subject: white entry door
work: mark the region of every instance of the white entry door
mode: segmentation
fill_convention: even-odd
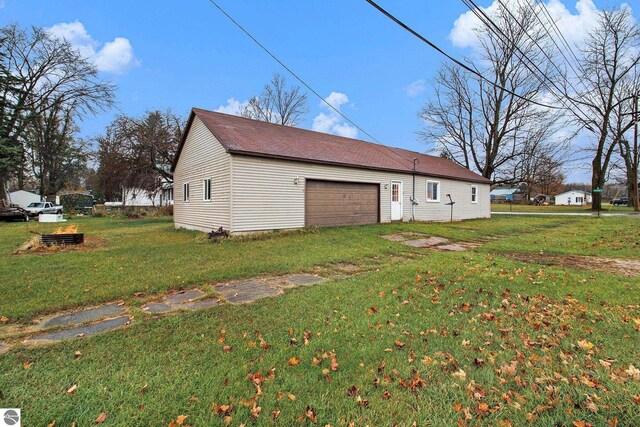
[[[398,221],[402,220],[403,216],[403,201],[402,203],[403,195],[403,183],[400,181],[391,181],[391,221]]]

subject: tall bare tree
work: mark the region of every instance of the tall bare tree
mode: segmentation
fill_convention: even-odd
[[[509,174],[515,160],[531,147],[530,138],[549,138],[552,133],[548,131],[557,118],[547,110],[534,104],[529,100],[540,100],[547,92],[548,79],[556,78],[550,60],[552,52],[546,34],[537,22],[533,9],[526,5],[518,5],[508,11],[501,4],[492,18],[501,33],[487,26],[476,29],[479,42],[476,64],[470,63],[480,74],[488,79],[490,83],[454,65],[444,64],[432,82],[435,95],[421,110],[420,115],[427,124],[421,135],[426,143],[433,144],[462,166],[476,170],[483,176],[496,182],[514,181],[518,178]]]
[[[309,109],[307,105],[308,97],[306,93],[302,92],[300,87],[295,85],[288,88],[287,81],[282,75],[275,73],[270,82],[265,85],[261,94],[250,99],[248,103],[241,112],[242,116],[267,122],[290,126],[296,126],[300,121],[303,115],[307,113]]]
[[[611,162],[626,132],[633,126],[632,97],[638,86],[631,82],[637,82],[640,71],[640,30],[628,7],[599,11],[598,22],[594,29],[590,32],[582,52],[580,71],[583,89],[575,98],[587,115],[577,115],[575,120],[595,137],[594,152],[592,163],[592,188],[603,188]],[[599,209],[601,205],[601,192],[593,194],[593,209]]]
[[[0,157],[0,200],[6,198],[4,184],[11,174],[17,174],[20,183],[22,173],[26,170],[28,157],[26,153],[25,135],[33,121],[42,116],[54,105],[72,105],[77,118],[110,107],[113,103],[114,85],[99,79],[97,69],[73,47],[67,42],[51,35],[41,28],[23,29],[14,24],[0,29],[0,39],[2,43],[0,86]]]

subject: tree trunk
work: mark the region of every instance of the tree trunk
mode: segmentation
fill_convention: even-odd
[[[0,206],[4,203],[8,203],[8,196],[6,192],[6,177],[2,174],[0,174]]]
[[[601,209],[602,193],[594,191],[597,187],[598,188],[602,189],[604,185],[604,172],[602,169],[601,163],[599,158],[595,158],[592,163],[592,203],[592,210],[596,211]]]

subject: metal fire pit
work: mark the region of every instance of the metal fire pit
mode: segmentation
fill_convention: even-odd
[[[68,233],[66,234],[41,234],[40,239],[42,244],[47,246],[58,245],[76,245],[84,243],[84,233]]]

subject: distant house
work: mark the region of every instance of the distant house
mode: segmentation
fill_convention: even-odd
[[[160,206],[161,197],[161,193],[159,190],[151,192],[140,188],[125,188],[122,192],[122,206],[137,207],[145,207]]]
[[[497,203],[512,202],[521,202],[524,196],[522,192],[519,188],[512,188],[498,187],[491,190],[490,194],[490,198],[491,202]]]
[[[555,205],[576,206],[582,206],[592,203],[592,198],[591,194],[581,190],[571,190],[555,195]]]
[[[10,204],[17,205],[23,207],[29,206],[28,205],[33,202],[39,202],[43,199],[41,196],[33,192],[24,190],[17,190],[9,194]]]
[[[174,227],[208,231],[222,227],[232,233],[240,233],[267,230],[300,228],[306,226],[353,225],[415,220],[426,221],[448,221],[451,214],[449,202],[453,200],[453,220],[490,217],[489,180],[444,158],[363,141],[193,108],[172,168],[175,188]]]

